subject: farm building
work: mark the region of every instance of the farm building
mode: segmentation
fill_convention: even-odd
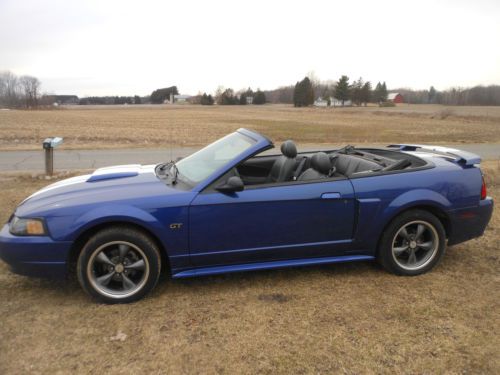
[[[390,101],[394,103],[403,103],[403,96],[399,93],[389,93],[388,96],[388,101]]]
[[[164,100],[163,103],[166,104],[171,104],[176,103],[180,104],[184,103],[188,103],[190,98],[193,96],[189,95],[181,95],[175,94],[175,95],[171,93],[169,98]]]
[[[324,99],[321,97],[315,100],[314,105],[314,106],[319,107],[327,107],[328,105],[328,99]]]
[[[334,97],[326,98],[319,97],[319,98],[315,100],[314,105],[314,106],[321,107],[328,107],[326,106],[341,107],[342,105],[342,101],[335,98]],[[352,101],[350,100],[345,100],[344,102],[344,106],[352,106]]]
[[[336,98],[332,97],[331,100],[331,105],[335,107],[348,106],[352,106],[352,101],[350,100],[344,100],[343,106],[342,104],[342,100],[340,100]]]
[[[174,102],[179,103],[186,103],[191,96],[189,95],[174,95]]]
[[[45,95],[41,97],[43,102],[54,104],[57,105],[72,105],[79,104],[79,100],[78,96],[74,95]]]

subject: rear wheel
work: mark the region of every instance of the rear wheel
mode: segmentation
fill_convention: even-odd
[[[152,239],[140,231],[132,228],[120,226],[106,229],[99,232],[89,239],[80,254],[77,265],[77,275],[80,283],[84,290],[97,300],[106,303],[126,303],[136,301],[142,298],[153,289],[159,279],[161,259],[158,248]]]
[[[389,225],[383,233],[379,248],[378,257],[379,262],[389,271],[396,274],[409,276],[422,274],[433,268],[440,260],[445,253],[446,237],[443,226],[439,219],[429,212],[422,210],[412,210],[404,213],[394,219]]]

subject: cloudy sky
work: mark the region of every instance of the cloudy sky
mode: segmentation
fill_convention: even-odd
[[[432,85],[439,89],[455,86],[500,83],[500,0],[402,1],[259,1],[197,1],[101,0],[79,1],[57,0],[0,0],[0,70],[9,70],[17,74],[31,74],[41,79],[43,91],[62,94],[93,95],[146,95],[156,88],[177,84],[182,94],[195,94],[199,91],[213,92],[219,85],[236,89],[247,87],[269,89],[294,83],[312,70],[320,80],[336,80],[341,74],[373,81],[386,80],[389,87],[427,88]]]

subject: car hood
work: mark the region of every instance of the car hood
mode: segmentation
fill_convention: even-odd
[[[54,183],[36,192],[27,198],[17,207],[16,215],[21,217],[39,214],[55,214],[55,210],[60,210],[66,207],[106,203],[121,203],[125,201],[134,200],[145,196],[152,197],[160,194],[163,198],[170,194],[178,194],[183,191],[172,188],[159,179],[154,172],[155,165],[124,165],[97,169],[93,174],[77,176]]]

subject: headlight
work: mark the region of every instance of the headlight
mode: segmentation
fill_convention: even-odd
[[[42,219],[24,218],[19,218],[14,216],[10,223],[10,233],[14,235],[22,235],[26,236],[35,235],[45,235],[46,233],[45,227],[44,223]]]

